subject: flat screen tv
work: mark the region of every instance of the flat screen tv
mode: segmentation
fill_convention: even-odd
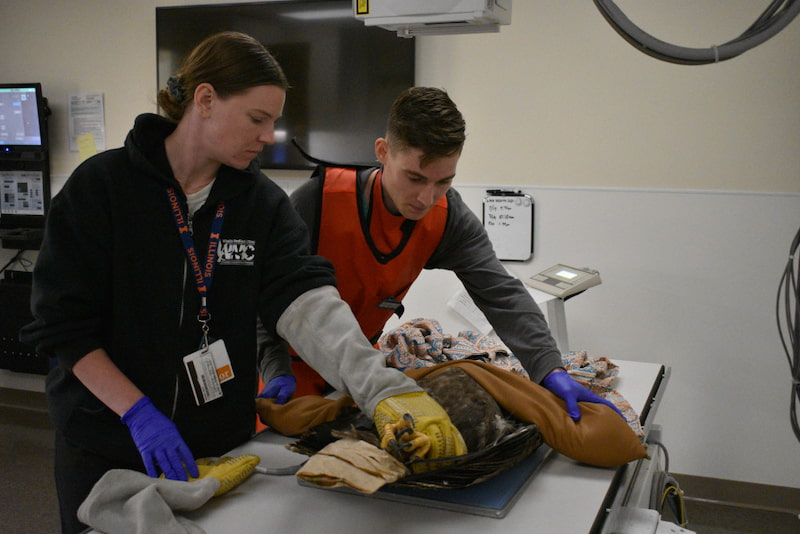
[[[341,163],[371,163],[375,161],[374,140],[384,134],[386,117],[393,100],[403,89],[414,85],[415,44],[413,39],[398,38],[395,33],[376,27],[368,27],[354,18],[351,0],[278,1],[240,4],[156,7],[156,23],[158,62],[158,88],[165,87],[167,79],[177,71],[186,54],[204,38],[216,32],[231,30],[250,34],[266,46],[282,66],[291,84],[282,117],[276,125],[276,144],[264,148],[259,158],[263,168],[284,169],[307,169],[313,167],[292,144],[292,138],[315,158]]]

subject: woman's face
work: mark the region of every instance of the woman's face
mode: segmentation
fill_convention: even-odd
[[[246,168],[258,155],[265,145],[272,145],[275,140],[274,132],[275,122],[282,114],[285,98],[285,90],[275,85],[260,85],[248,89],[242,93],[222,98],[212,88],[207,104],[202,107],[204,146],[213,159],[228,166],[239,169]]]

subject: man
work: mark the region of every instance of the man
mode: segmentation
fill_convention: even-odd
[[[506,345],[514,352],[532,379],[565,400],[570,416],[576,421],[581,417],[577,401],[601,402],[613,406],[574,381],[563,369],[561,357],[541,311],[519,280],[509,275],[497,258],[482,224],[451,187],[465,139],[465,120],[446,92],[437,88],[413,87],[403,92],[392,105],[385,136],[374,141],[379,168],[318,166],[311,179],[291,195],[292,203],[311,231],[313,252],[328,258],[335,266],[339,293],[352,309],[366,337],[375,344],[391,314],[400,308],[402,299],[423,268],[453,270]],[[260,370],[267,387],[258,395],[284,401],[296,391],[303,394],[324,392],[324,382],[307,365],[295,358],[290,369],[284,347],[262,335],[260,342],[263,363]]]

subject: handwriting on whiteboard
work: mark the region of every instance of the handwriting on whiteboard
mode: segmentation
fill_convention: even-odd
[[[499,259],[525,261],[531,257],[533,250],[533,236],[532,232],[533,220],[533,201],[529,195],[518,193],[506,193],[495,195],[491,194],[484,198],[483,211],[483,223]]]
[[[501,199],[488,199],[487,204],[487,219],[486,224],[489,226],[509,227],[513,225],[516,218],[515,211],[515,206],[521,205],[521,200],[518,196],[517,198]]]

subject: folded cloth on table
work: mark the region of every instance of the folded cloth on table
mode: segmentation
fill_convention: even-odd
[[[605,357],[589,357],[585,350],[562,355],[562,360],[567,371],[575,380],[588,388],[597,395],[611,402],[618,408],[633,431],[640,439],[644,439],[644,431],[637,413],[630,404],[614,387],[619,370],[617,365]]]
[[[519,360],[503,345],[497,342],[493,337],[470,331],[460,331],[457,336],[445,335],[441,326],[435,319],[418,318],[407,322],[392,330],[383,334],[378,342],[378,348],[385,353],[387,365],[403,370],[427,367],[452,360],[469,359],[484,361],[525,377],[529,376]]]
[[[205,531],[194,523],[173,513],[177,511],[191,511],[200,507],[213,497],[220,484],[216,478],[206,478],[193,482],[188,482],[154,478],[136,471],[123,469],[116,469],[106,472],[96,484],[79,508],[77,514],[80,521],[101,532],[116,533],[147,534],[157,532],[161,534],[205,534]]]
[[[348,438],[343,438],[329,444],[311,457],[295,475],[301,479],[322,487],[348,487],[366,494],[372,494],[386,484],[394,482],[408,474],[407,468],[387,452],[364,441]]]
[[[640,440],[625,421],[613,409],[601,404],[580,402],[582,417],[578,422],[574,422],[567,413],[564,402],[546,389],[528,379],[487,363],[473,360],[456,360],[429,367],[408,370],[404,373],[416,380],[450,366],[460,367],[487,390],[504,409],[521,421],[537,425],[545,442],[554,449],[571,458],[592,465],[608,467],[621,465],[630,461],[647,457],[647,453]],[[270,399],[256,399],[257,410],[263,421],[282,434],[290,436],[296,436],[319,423],[333,420],[344,406],[354,406],[353,400],[346,396],[336,400],[319,397],[307,396],[292,400],[284,405],[277,405]]]

